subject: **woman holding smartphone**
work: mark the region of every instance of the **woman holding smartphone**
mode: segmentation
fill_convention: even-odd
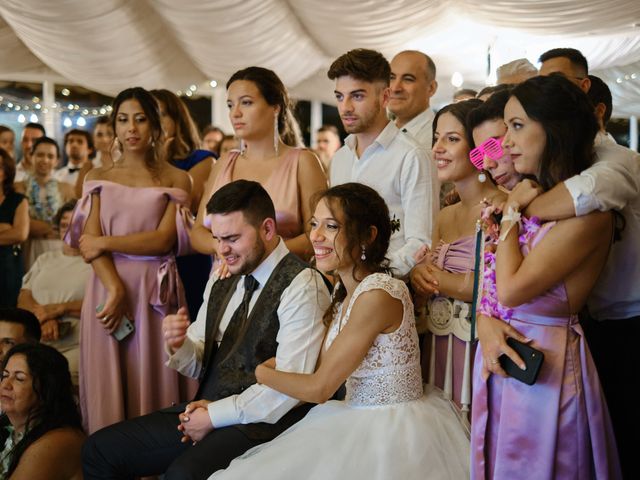
[[[592,106],[585,94],[564,77],[534,77],[514,89],[505,107],[504,119],[508,129],[502,145],[509,149],[516,169],[520,174],[535,178],[539,186],[530,180],[524,180],[511,191],[503,208],[495,265],[488,273],[490,279],[494,270],[502,320],[491,308],[478,318],[479,347],[475,359],[472,420],[472,479],[501,479],[522,478],[527,467],[536,468],[532,476],[538,479],[599,478],[621,478],[613,432],[596,370],[577,317],[606,260],[613,234],[613,213],[599,212],[540,225],[536,218],[521,218],[521,212],[541,192],[586,169],[592,163],[594,138],[598,129]],[[507,356],[524,370],[526,364],[505,341],[510,337],[522,341],[545,354],[535,385],[528,385],[514,378],[505,376],[500,357]]]
[[[184,295],[175,264],[175,252],[189,240],[179,210],[189,206],[190,179],[187,174],[162,159],[161,128],[158,104],[148,91],[138,87],[122,91],[114,101],[112,123],[123,155],[111,167],[91,169],[85,180],[83,197],[76,208],[68,236],[71,244],[79,247],[84,259],[92,264],[93,274],[87,284],[81,318],[80,365],[80,400],[84,423],[88,433],[121,420],[145,414],[183,400],[190,394],[179,374],[165,366],[161,324],[162,317],[184,305]]]

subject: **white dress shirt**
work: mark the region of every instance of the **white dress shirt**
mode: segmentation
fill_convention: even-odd
[[[589,313],[596,319],[624,319],[640,315],[640,155],[627,148],[618,145],[604,134],[600,133],[596,136],[595,147],[596,158],[594,164],[580,174],[570,178],[564,182],[574,201],[576,215],[584,215],[596,210],[604,211],[617,210],[625,217],[626,224],[620,241],[613,243],[605,266],[588,300]]]
[[[356,135],[349,135],[345,140],[345,145],[333,156],[330,179],[331,186],[352,182],[360,182],[373,188],[381,195],[388,205],[391,217],[400,220],[400,230],[392,234],[387,254],[395,277],[405,277],[416,263],[413,255],[424,244],[430,245],[433,226],[439,203],[438,196],[437,179],[430,175],[428,167],[429,163],[426,151],[411,136],[401,132],[393,122],[389,122],[371,145],[358,158],[356,153],[357,139]]]
[[[320,274],[313,269],[307,268],[296,276],[280,297],[280,304],[277,310],[280,326],[276,339],[278,343],[276,354],[277,370],[301,373],[313,373],[325,331],[322,318],[330,303],[329,292]],[[262,422],[275,423],[292,408],[298,405],[299,401],[263,385],[254,384],[242,392],[210,403],[208,409],[212,424],[216,429],[231,425]],[[201,306],[195,322],[189,326],[185,343],[169,358],[166,365],[196,379],[200,373],[205,346],[207,306],[210,293],[216,278],[211,278],[206,285]],[[289,252],[281,238],[278,246],[251,274],[260,284],[251,298],[249,308],[250,313],[275,267]],[[223,315],[215,339],[219,344],[233,314],[242,301],[244,293],[244,275],[238,283]]]
[[[400,130],[411,135],[417,142],[421,146],[426,149],[429,155],[432,147],[433,133],[433,122],[435,115],[429,106],[426,110],[419,114],[404,125]]]
[[[57,181],[69,184],[73,187],[75,187],[79,173],[81,167],[68,163],[66,166],[62,167],[54,172],[53,176]],[[74,168],[73,172],[69,171]],[[91,160],[88,161],[91,162]]]
[[[30,172],[24,168],[24,156],[16,165],[15,173],[14,182],[20,182],[25,181]]]
[[[427,166],[429,174],[432,180],[432,186],[435,192],[434,205],[440,206],[440,196],[441,184],[437,176],[437,168],[435,163],[432,158],[433,130],[433,121],[436,115],[429,106],[428,108],[405,124],[400,130],[404,133],[410,135],[419,145],[425,149],[426,155],[428,162]],[[435,224],[435,218],[438,212],[434,211],[434,226]]]

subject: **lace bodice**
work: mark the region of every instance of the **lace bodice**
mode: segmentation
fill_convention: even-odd
[[[327,334],[326,349],[330,346],[349,319],[352,307],[360,294],[370,290],[381,289],[402,302],[404,313],[401,325],[392,333],[378,335],[363,361],[347,380],[346,385],[347,390],[346,399],[347,403],[358,406],[386,405],[414,400],[422,396],[423,391],[419,358],[419,348],[412,303],[406,284],[385,274],[378,273],[367,276],[356,289],[348,305],[344,318],[340,321],[344,304],[340,306]]]

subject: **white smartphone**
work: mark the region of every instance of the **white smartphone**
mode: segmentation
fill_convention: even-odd
[[[123,316],[121,321],[118,327],[112,334],[112,335],[116,340],[121,341],[136,330],[132,322],[125,316]]]

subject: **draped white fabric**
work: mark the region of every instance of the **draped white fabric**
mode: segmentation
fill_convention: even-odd
[[[616,114],[640,114],[640,0],[237,0],[42,0],[1,0],[0,5],[0,79],[32,79],[39,75],[57,81],[62,79],[111,95],[131,85],[185,90],[191,83],[204,87],[211,78],[223,83],[235,70],[254,64],[274,69],[298,97],[331,101],[333,91],[325,73],[333,58],[354,47],[376,48],[389,57],[404,48],[418,48],[432,55],[437,65],[440,88],[434,103],[447,103],[453,88],[449,82],[452,72],[461,72],[467,86],[483,87],[488,75],[488,53],[491,58],[491,69],[520,56],[533,60],[548,48],[567,46],[578,48],[587,56],[592,70],[603,77],[612,89]]]

